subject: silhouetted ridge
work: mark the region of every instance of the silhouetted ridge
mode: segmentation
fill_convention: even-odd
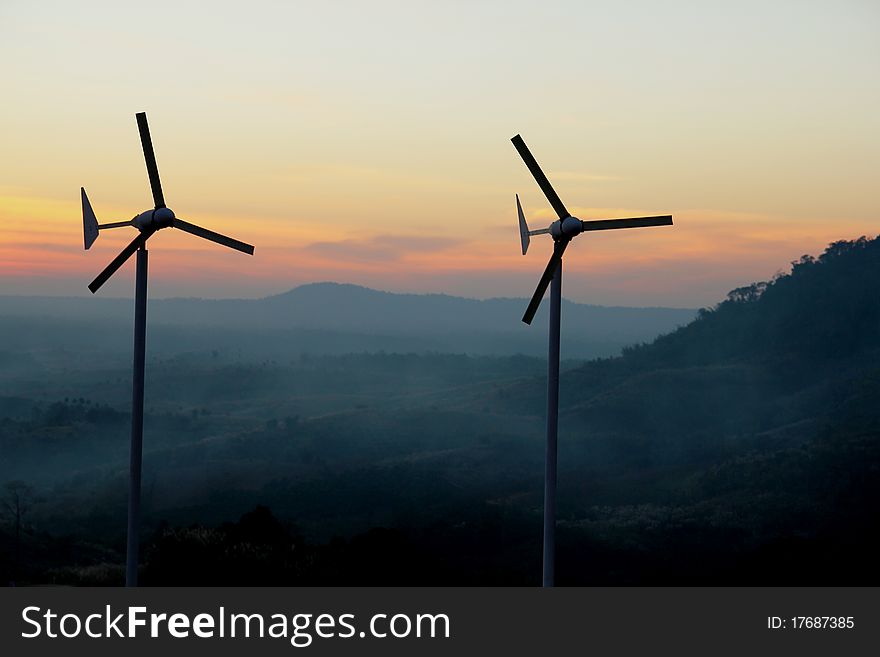
[[[656,340],[652,344],[626,349],[625,354],[631,363],[676,365],[697,364],[770,356],[777,359],[797,357],[808,362],[820,359],[849,357],[877,349],[880,338],[880,237],[873,239],[862,237],[856,240],[833,242],[818,259],[808,254],[793,262],[790,273],[778,275],[770,281],[754,283],[731,291],[726,299],[711,309],[702,309],[692,323]]]

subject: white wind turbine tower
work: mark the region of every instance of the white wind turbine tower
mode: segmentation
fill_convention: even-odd
[[[137,586],[142,455],[147,281],[147,240],[159,230],[172,227],[250,255],[255,251],[253,246],[187,222],[177,217],[165,203],[147,121],[146,113],[136,113],[137,121],[155,208],[140,213],[130,220],[103,224],[98,223],[84,188],[81,188],[84,237],[84,246],[87,251],[98,237],[100,230],[128,226],[136,227],[140,233],[88,286],[93,294],[136,252],[136,265],[134,343],[130,469],[130,479],[126,560],[126,586]]]
[[[518,196],[516,198],[522,250],[525,256],[532,235],[549,234],[554,240],[553,252],[522,319],[527,325],[531,323],[549,285],[551,290],[548,362],[547,431],[545,454],[544,524],[543,533],[543,587],[553,586],[555,577],[555,545],[558,413],[562,271],[562,256],[570,241],[580,233],[590,231],[672,225],[672,215],[617,219],[583,221],[571,216],[520,136],[516,135],[511,140],[559,218],[546,228],[535,230],[529,230]]]

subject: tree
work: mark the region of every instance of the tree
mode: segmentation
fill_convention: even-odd
[[[24,524],[24,520],[28,512],[37,501],[34,495],[33,490],[26,482],[19,480],[14,480],[6,483],[4,487],[4,496],[2,502],[2,510],[13,528],[15,539],[15,558],[13,574],[13,580],[19,575],[20,563],[21,534]]]

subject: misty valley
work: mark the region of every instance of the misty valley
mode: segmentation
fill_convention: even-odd
[[[331,585],[532,585],[540,583],[546,369],[546,315],[539,314],[532,329],[518,326],[522,299],[475,301],[437,295],[396,295],[328,283],[261,300],[158,300],[149,302],[140,579],[142,584]],[[877,585],[880,539],[880,240],[833,243],[819,258],[804,256],[785,275],[733,291],[711,310],[615,309],[566,304],[560,407],[557,584],[566,585],[696,584],[701,585]],[[124,574],[131,384],[130,301],[2,297],[0,308],[0,578],[22,584],[121,585]]]

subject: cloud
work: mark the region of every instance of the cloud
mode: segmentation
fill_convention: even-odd
[[[598,182],[608,182],[625,180],[625,178],[617,176],[593,174],[585,172],[567,171],[553,171],[552,176],[553,180],[568,180],[575,181]]]
[[[465,244],[465,240],[443,237],[411,236],[398,235],[378,235],[359,239],[352,239],[330,242],[314,242],[304,247],[306,252],[339,261],[358,262],[399,262],[409,258],[409,254],[421,255],[442,253]]]
[[[465,204],[427,208],[415,224],[411,214],[393,220],[403,231],[436,231],[438,235],[396,233],[386,204],[370,210],[375,216],[365,215],[361,196],[334,197],[333,213],[294,221],[282,215],[252,217],[235,206],[218,215],[208,211],[187,215],[188,220],[256,244],[255,258],[249,258],[177,231],[163,231],[151,241],[151,296],[190,294],[225,297],[234,294],[261,296],[314,280],[354,282],[383,289],[438,292],[482,296],[528,295],[553,248],[550,238],[535,238],[526,258],[521,256],[512,195],[496,211],[477,213]],[[768,278],[804,253],[819,254],[830,241],[878,232],[874,222],[832,215],[822,219],[776,214],[670,207],[676,226],[655,229],[600,232],[581,237],[566,256],[566,296],[576,300],[625,305],[665,304],[691,306],[716,303],[733,287]],[[21,293],[78,293],[132,237],[132,230],[107,231],[90,252],[83,252],[78,194],[64,201],[23,196],[19,190],[0,189],[0,224],[0,286]],[[568,206],[582,219],[653,215],[660,208]],[[538,191],[523,203],[532,228],[545,226],[557,217]],[[115,278],[107,294],[130,295],[133,265],[130,261]],[[470,224],[458,234],[439,215],[459,215]],[[339,202],[351,203],[348,209],[339,210]],[[389,203],[400,203],[404,200],[391,197]]]

